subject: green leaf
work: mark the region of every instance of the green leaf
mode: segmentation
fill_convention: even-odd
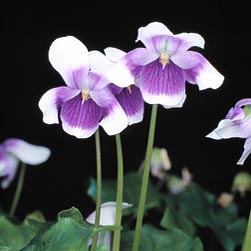
[[[133,207],[124,210],[123,214],[126,215],[133,214],[135,217],[137,214],[139,197],[141,186],[142,174],[137,172],[129,173],[124,177],[124,196],[123,201],[128,203],[133,204]],[[162,196],[154,186],[149,182],[148,191],[145,210],[149,210],[150,209],[159,207]],[[116,201],[116,185],[117,187],[116,181],[104,180],[102,186],[102,202],[112,201]],[[95,201],[96,199],[96,181],[92,178],[87,192],[90,197]]]
[[[174,229],[169,231],[165,231],[157,229],[149,225],[145,225],[142,229],[141,241],[140,246],[140,250],[149,251],[156,251],[154,250],[163,251],[169,250],[182,251],[203,251],[203,246],[201,242],[198,238],[193,239],[182,231],[178,229]],[[133,231],[129,231],[122,233],[121,251],[129,251],[132,247]]]

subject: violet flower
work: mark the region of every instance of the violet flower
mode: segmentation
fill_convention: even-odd
[[[211,133],[207,135],[207,137],[218,140],[221,139],[225,139],[234,137],[246,139],[244,146],[244,150],[242,155],[237,164],[242,165],[248,156],[251,152],[251,99],[243,99],[238,101],[233,108],[231,108],[224,119],[220,121],[216,129],[214,129]]]
[[[0,146],[0,177],[3,177],[1,184],[1,187],[4,189],[8,188],[8,187],[14,178],[16,173],[19,161],[21,161],[26,164],[33,165],[38,165],[44,162],[48,159],[50,155],[50,151],[48,148],[41,146],[33,145],[20,139],[12,138],[4,141]]]
[[[115,225],[116,217],[116,202],[106,202],[101,205],[100,218],[100,225],[103,226],[110,226]],[[107,250],[111,250],[111,243],[112,233],[110,232],[106,232],[102,239],[100,233],[99,236],[98,241],[98,245],[100,245],[104,246]],[[96,215],[96,211],[93,212],[93,213],[89,215],[86,219],[87,222],[94,224]],[[131,207],[133,205],[126,203],[122,203],[122,207],[123,209]],[[92,242],[88,243],[91,244],[91,243]]]
[[[182,33],[175,35],[163,24],[158,22],[153,22],[146,26],[139,28],[137,40],[143,42],[146,48],[136,48],[125,55],[108,73],[109,79],[115,84],[121,87],[125,87],[136,83],[140,89],[145,101],[150,104],[161,104],[166,108],[182,106],[186,97],[185,90],[185,82],[198,85],[200,90],[211,88],[215,89],[221,86],[224,78],[200,53],[188,50],[194,46],[204,48],[204,40],[199,34],[193,33]]]
[[[39,106],[43,113],[43,121],[48,124],[59,123],[58,114],[59,112],[63,128],[68,134],[73,135],[79,138],[86,138],[91,136],[101,124],[107,134],[112,135],[119,133],[128,125],[127,117],[120,105],[107,86],[110,82],[105,76],[106,71],[113,64],[103,54],[97,51],[88,52],[86,46],[77,39],[71,36],[55,39],[49,50],[49,60],[54,68],[58,71],[64,80],[67,86],[54,88],[46,92],[39,101]]]

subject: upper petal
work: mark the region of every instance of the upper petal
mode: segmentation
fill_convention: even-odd
[[[147,48],[155,49],[154,48],[154,46],[152,38],[156,36],[165,35],[172,35],[173,33],[163,24],[159,22],[153,22],[144,27],[139,28],[138,31],[138,35],[136,41],[142,41]]]
[[[238,161],[237,164],[239,165],[243,165],[244,162],[251,152],[251,138],[247,138],[244,145],[244,149],[243,153],[241,157]]]
[[[104,51],[106,56],[107,56],[109,60],[115,63],[116,62],[122,58],[122,57],[126,55],[127,54],[123,51],[119,49],[112,47],[107,47]]]
[[[113,83],[118,86],[121,87],[127,87],[127,86],[135,84],[135,79],[137,76],[142,66],[147,64],[153,61],[159,57],[159,55],[153,51],[145,48],[138,48],[129,52],[124,56],[116,63],[111,68],[108,72],[107,75],[111,83]]]
[[[41,98],[39,102],[39,107],[40,109],[43,113],[43,121],[48,124],[59,123],[58,116],[58,111],[60,107],[61,107],[63,103],[77,95],[80,91],[78,90],[67,87],[58,87],[50,90],[45,93]]]
[[[180,106],[184,102],[185,94],[185,80],[183,70],[181,69],[171,62],[166,65],[164,69],[161,63],[156,60],[143,68],[140,74],[139,81],[138,79],[140,89],[142,94],[145,101],[150,104],[160,104],[168,108]]]
[[[102,116],[102,109],[90,98],[84,101],[83,100],[80,94],[79,95],[69,100],[63,104],[60,115],[62,122],[63,129],[69,134],[74,136],[78,138],[87,138],[94,134],[98,127],[100,120]]]
[[[49,60],[54,68],[58,71],[63,78],[67,85],[74,88],[81,89],[82,85],[87,74],[89,70],[89,58],[88,51],[85,45],[80,41],[76,38],[72,36],[65,36],[67,37],[62,37],[55,40],[50,47],[49,52]]]
[[[209,88],[217,89],[218,88],[222,85],[224,78],[224,76],[215,69],[201,54],[196,52],[191,51],[187,51],[185,52],[176,54],[172,57],[172,61],[180,67],[184,69],[185,69],[186,80],[190,83],[195,84],[197,84],[200,90],[203,90]]]
[[[101,122],[100,120],[100,124],[104,129],[108,135],[114,135],[119,133],[124,129],[127,127],[128,123],[127,117],[124,111],[117,100],[112,94],[109,89],[99,89],[101,90],[96,90],[91,92],[90,94],[93,99],[102,109],[103,114],[101,115],[103,116]]]
[[[51,153],[50,149],[46,147],[31,144],[20,139],[12,138],[13,139],[9,139],[4,142],[4,146],[7,152],[9,152],[16,156],[16,157],[24,163],[32,165],[37,165],[47,161]]]

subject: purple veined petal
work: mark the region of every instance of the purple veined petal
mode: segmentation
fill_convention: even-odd
[[[173,36],[175,37],[173,38],[177,38],[182,41],[181,42],[179,48],[179,50],[185,50],[185,51],[191,48],[192,47],[199,47],[203,49],[205,44],[205,40],[204,39],[200,34],[194,33],[181,33]]]
[[[243,138],[247,138],[251,137],[251,116],[249,116],[244,119],[240,120],[236,120],[224,119],[220,121],[216,129],[214,130],[205,137],[207,137],[218,140],[221,139],[225,139],[234,137]]]
[[[6,151],[12,154],[18,158],[18,159],[24,163],[31,165],[38,165],[47,161],[50,156],[51,152],[49,148],[42,146],[34,145],[20,139],[13,138],[5,141],[4,144]]]
[[[63,129],[69,134],[74,136],[78,138],[87,138],[94,134],[98,128],[100,119],[102,118],[102,109],[90,98],[84,101],[83,100],[81,94],[69,100],[63,104],[60,115],[62,122]]]
[[[48,124],[59,123],[58,116],[58,112],[63,103],[67,101],[80,93],[80,91],[78,90],[67,87],[58,87],[50,90],[45,93],[41,98],[39,102],[39,107],[43,114],[43,121]]]
[[[140,89],[144,99],[147,103],[152,104],[160,104],[166,107],[175,107],[180,104],[184,100],[185,96],[185,80],[183,70],[176,66],[174,63],[170,62],[164,69],[161,63],[157,60],[143,68],[140,74],[139,81],[138,79]]]
[[[63,78],[66,84],[71,87],[78,89],[82,89],[82,85],[88,73],[89,69],[89,58],[88,51],[85,45],[80,41],[76,38],[72,36],[65,36],[67,37],[62,37],[55,40],[51,45],[49,51],[49,60],[52,65],[59,73]]]
[[[244,162],[249,155],[250,155],[251,151],[251,138],[247,138],[244,145],[244,149],[243,153],[241,157],[238,161],[237,164],[239,165],[243,165]]]
[[[136,42],[140,40],[147,48],[154,49],[154,46],[152,38],[156,36],[167,35],[173,35],[173,33],[163,24],[159,22],[153,22],[147,25],[147,26],[139,28],[138,31],[138,35],[136,41]]]
[[[119,49],[112,47],[107,47],[104,51],[106,56],[107,56],[109,60],[115,63],[116,62],[126,55],[127,54],[123,51]]]
[[[215,89],[219,88],[222,84],[224,80],[224,76],[217,71],[200,53],[195,52],[191,51],[181,53],[177,54],[176,53],[174,57],[172,57],[172,61],[179,66],[185,70],[186,79],[189,83],[193,84],[197,84],[199,88],[199,90],[203,90],[209,88]]]
[[[17,170],[18,164],[18,160],[15,156],[2,152],[0,154],[0,177],[4,177],[3,178],[1,182],[1,187],[4,189],[8,188],[10,184],[13,180],[15,176]]]
[[[135,84],[135,77],[136,79],[138,73],[138,69],[142,66],[146,65],[155,60],[159,57],[159,54],[152,50],[151,50],[144,48],[138,48],[129,52],[120,60],[108,71],[107,75],[110,82],[120,87],[127,87],[127,86]]]
[[[144,101],[141,93],[139,88],[135,86],[131,86],[128,88],[123,88],[121,92],[116,97],[118,101],[127,115],[129,125],[131,125],[142,121],[143,120],[144,108]]]
[[[100,216],[100,225],[104,226],[108,226],[115,225],[116,219],[116,208],[117,203],[115,202],[106,202],[101,205]],[[109,249],[107,250],[111,250],[111,232],[107,232],[105,235],[103,245]],[[86,219],[86,221],[92,224],[96,223],[95,222],[96,212],[95,210],[93,213],[89,215]],[[123,209],[131,207],[133,205],[126,203],[122,203],[122,207]],[[100,235],[99,233],[98,240],[98,246],[100,243]],[[88,244],[91,245],[91,242]]]
[[[102,109],[103,113],[103,117],[99,124],[102,126],[108,135],[114,135],[120,133],[121,131],[127,127],[128,123],[127,117],[124,111],[116,99],[112,94],[108,88],[104,89],[97,90],[90,92],[90,94],[93,99]]]

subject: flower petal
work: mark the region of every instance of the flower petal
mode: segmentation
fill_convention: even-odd
[[[248,156],[251,152],[251,138],[247,138],[244,145],[244,151],[241,157],[238,161],[237,164],[239,165],[243,165],[244,162]]]
[[[181,103],[184,99],[185,93],[185,80],[183,70],[181,69],[171,62],[163,69],[162,64],[157,61],[154,61],[143,68],[140,74],[139,81],[138,79],[140,89],[144,99],[147,103],[152,104],[159,104],[163,105],[167,107],[172,107],[176,106]]]
[[[143,120],[144,108],[144,101],[141,93],[139,88],[135,86],[131,86],[127,88],[123,88],[119,95],[116,96],[118,101],[122,107],[126,114],[128,119],[129,125],[140,122]]]
[[[154,45],[152,39],[152,38],[156,36],[167,35],[172,35],[173,33],[163,24],[159,22],[153,22],[144,27],[139,28],[138,31],[138,35],[136,41],[136,42],[140,40],[140,41],[144,43],[144,45],[148,48],[154,49]]]
[[[153,51],[145,48],[138,48],[129,52],[120,60],[113,66],[111,68],[108,72],[107,75],[110,81],[116,85],[120,87],[127,87],[127,86],[135,84],[135,79],[137,76],[141,67],[142,66],[148,64],[153,61],[159,57],[159,55]]]
[[[17,170],[18,164],[18,159],[12,155],[2,152],[0,154],[0,177],[4,177],[3,178],[1,182],[1,187],[4,189],[8,188],[10,184],[13,180],[15,176]]]
[[[60,116],[62,121],[63,128],[68,134],[73,135],[78,138],[87,138],[94,134],[98,127],[99,122],[102,116],[102,109],[90,98],[84,101],[83,100],[80,94],[79,95],[69,100],[62,105],[62,107]]]
[[[66,84],[71,87],[78,89],[81,89],[81,86],[89,70],[89,60],[88,51],[85,45],[80,41],[76,38],[72,36],[65,36],[67,37],[62,37],[55,40],[50,47],[49,52],[49,60],[54,68],[58,71],[63,78]]]
[[[114,135],[119,133],[124,129],[127,127],[128,123],[127,117],[125,113],[120,105],[116,99],[109,90],[110,89],[99,89],[101,90],[96,90],[91,92],[90,94],[93,99],[103,110],[103,117],[99,124],[102,126],[108,135]]]
[[[109,60],[113,62],[117,62],[119,60],[124,56],[127,54],[123,51],[119,49],[112,47],[107,47],[104,51],[106,56],[107,56]]]
[[[62,104],[77,95],[80,91],[78,90],[67,87],[58,87],[50,90],[45,93],[41,98],[39,102],[39,107],[40,109],[43,113],[43,121],[48,124],[59,123],[58,116],[58,111]]]
[[[222,85],[224,78],[224,76],[217,71],[200,53],[189,51],[181,53],[175,55],[172,59],[176,65],[177,64],[180,67],[184,69],[185,69],[186,80],[190,83],[195,84],[197,84],[200,90],[203,90],[209,88],[217,89],[218,88]]]
[[[46,147],[31,144],[20,139],[12,138],[13,139],[9,139],[4,142],[4,146],[7,152],[9,152],[14,155],[20,160],[24,163],[31,165],[38,165],[46,161],[49,157],[51,153],[50,149]]]

